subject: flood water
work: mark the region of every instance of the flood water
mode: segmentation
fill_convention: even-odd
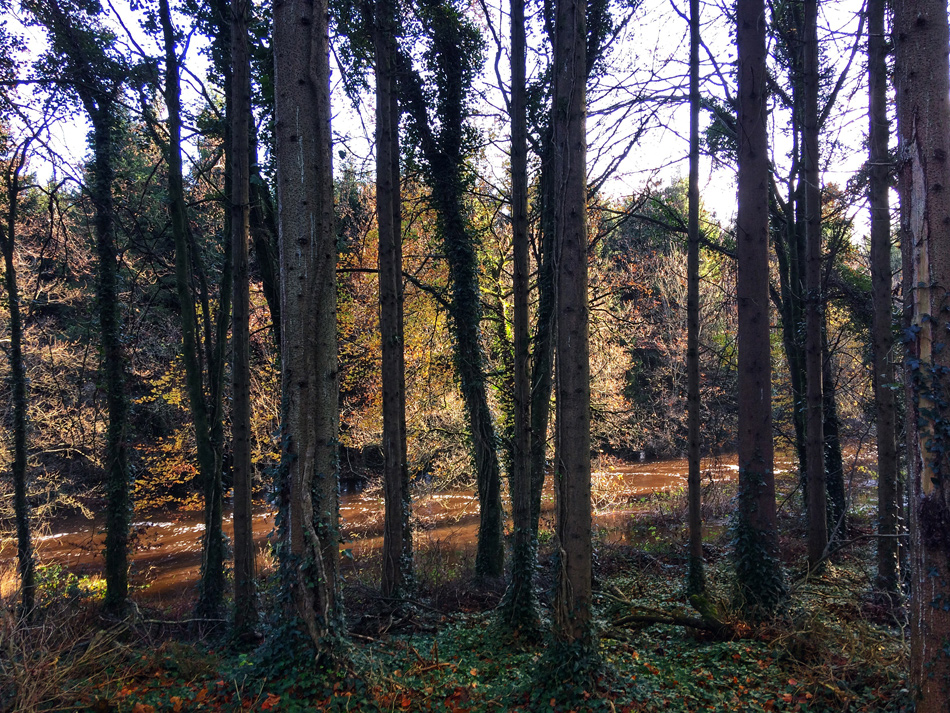
[[[193,596],[199,573],[203,528],[201,511],[186,511],[177,513],[134,518],[132,525],[132,570],[130,579],[135,598],[155,606],[171,606]],[[628,514],[630,501],[644,495],[686,487],[687,460],[678,459],[607,466],[592,473],[592,494],[596,524],[616,524],[618,517]],[[478,510],[475,492],[456,491],[419,494],[413,501],[414,540],[418,548],[436,542],[461,550],[474,547],[477,531]],[[101,523],[80,518],[57,522],[57,532],[36,537],[35,544],[38,560],[42,563],[58,563],[78,574],[99,574],[102,570],[103,535]],[[383,504],[381,490],[368,489],[362,492],[341,494],[340,506],[341,524],[345,545],[356,560],[382,546]],[[735,455],[703,461],[703,481],[733,479],[738,470]],[[274,512],[261,507],[254,514],[254,535],[261,553],[266,552],[268,537],[273,530]],[[15,556],[15,542],[7,540],[0,549],[0,560],[12,561]],[[543,507],[549,511],[554,508],[549,477]],[[791,467],[790,461],[777,459],[776,470]],[[229,517],[225,524],[227,535],[232,535]]]

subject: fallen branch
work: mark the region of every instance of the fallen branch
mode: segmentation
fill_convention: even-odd
[[[716,614],[713,606],[709,600],[700,595],[694,595],[690,597],[690,602],[701,616],[695,617],[675,612],[669,612],[652,609],[640,608],[612,622],[612,627],[621,627],[637,624],[645,625],[658,624],[681,626],[708,632],[719,638],[732,638],[735,634],[734,628],[729,624],[721,620]]]

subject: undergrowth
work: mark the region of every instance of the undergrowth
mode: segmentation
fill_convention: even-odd
[[[371,568],[356,561],[346,574],[350,645],[332,669],[316,667],[304,649],[290,651],[287,638],[279,639],[286,655],[274,657],[274,632],[263,648],[251,651],[233,648],[226,638],[142,612],[123,622],[104,622],[97,614],[101,589],[93,582],[78,580],[62,570],[44,570],[38,608],[29,624],[14,617],[8,601],[0,629],[0,711],[112,711],[116,713],[154,713],[158,711],[547,711],[802,711],[912,711],[906,680],[907,645],[902,627],[868,595],[873,574],[871,540],[859,540],[834,558],[819,576],[792,582],[789,604],[776,618],[751,626],[727,607],[733,586],[723,533],[707,541],[707,593],[735,635],[727,641],[688,627],[665,624],[616,624],[635,610],[694,616],[685,599],[685,557],[677,511],[681,498],[676,494],[633,503],[626,523],[601,534],[596,543],[595,618],[600,637],[589,658],[565,666],[551,642],[517,637],[504,630],[494,609],[505,591],[501,582],[477,582],[471,578],[471,553],[435,540],[416,555],[419,584],[415,598],[396,602],[378,598]],[[553,581],[547,547],[543,546],[538,578],[544,615],[548,614]],[[783,519],[782,551],[796,557],[802,524],[795,518]],[[785,559],[786,571],[794,572],[800,561]],[[275,611],[276,603],[265,600],[265,610]]]

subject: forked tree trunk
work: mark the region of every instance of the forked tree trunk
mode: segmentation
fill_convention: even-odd
[[[275,125],[281,277],[282,355],[282,448],[283,498],[285,551],[282,568],[293,611],[319,653],[325,649],[327,638],[339,634],[342,628],[338,576],[338,379],[336,321],[336,250],[331,153],[329,73],[328,8],[325,0],[294,1],[280,0],[274,3]]]
[[[770,345],[768,300],[769,176],[766,111],[766,67],[765,16],[763,0],[738,0],[736,10],[739,83],[738,152],[738,209],[736,229],[738,261],[737,289],[738,311],[738,431],[739,490],[734,526],[734,554],[739,604],[748,616],[758,617],[772,613],[784,595],[784,584],[778,560],[773,463]]]
[[[251,450],[251,426],[248,243],[250,224],[250,123],[251,119],[250,70],[247,27],[251,9],[250,0],[232,0],[231,35],[232,64],[231,143],[232,192],[231,197],[231,247],[233,290],[232,295],[232,403],[231,424],[232,446],[234,558],[234,625],[237,636],[252,637],[258,620],[251,493],[252,477]]]
[[[432,15],[430,32],[439,73],[437,109],[432,112],[423,92],[421,78],[412,68],[409,58],[398,58],[403,81],[403,105],[415,125],[425,159],[427,176],[449,273],[451,297],[448,309],[452,324],[454,360],[470,429],[479,502],[479,526],[475,565],[476,575],[500,578],[504,573],[503,515],[500,472],[495,428],[488,402],[481,336],[482,313],[475,237],[465,205],[465,122],[468,115],[465,93],[469,81],[465,72],[471,57],[465,57],[462,43],[463,19],[453,6],[432,3],[427,9]],[[436,113],[438,121],[430,123],[431,113]],[[432,123],[438,124],[438,132],[433,131]]]
[[[378,263],[381,343],[382,347],[382,388],[385,516],[383,546],[382,593],[390,598],[407,595],[413,581],[412,538],[410,522],[411,507],[407,453],[405,408],[406,400],[403,312],[402,242],[399,155],[399,110],[395,87],[396,10],[394,0],[377,0],[374,35],[376,88],[376,200],[378,235]]]
[[[878,463],[878,504],[877,575],[876,586],[892,603],[896,603],[899,595],[897,526],[898,522],[898,457],[896,445],[896,410],[893,386],[894,378],[891,352],[893,348],[892,323],[893,308],[891,294],[892,278],[889,192],[890,160],[888,154],[889,124],[887,113],[887,80],[885,22],[885,0],[868,0],[869,134],[869,190],[871,246],[870,250],[872,289],[874,309],[872,331]]]
[[[907,405],[910,452],[908,456],[911,578],[911,679],[917,698],[917,713],[945,712],[950,693],[950,657],[946,654],[950,633],[950,509],[950,406],[947,395],[950,384],[950,345],[947,337],[950,281],[950,85],[948,8],[945,0],[895,0],[894,5],[895,81],[900,152],[901,240],[907,270],[905,285],[910,303],[911,335],[906,362],[910,397]]]
[[[585,650],[592,645],[591,604],[592,551],[591,540],[590,459],[590,369],[589,365],[586,189],[586,4],[559,0],[556,4],[554,59],[555,74],[552,111],[555,183],[558,200],[555,206],[555,233],[557,321],[556,354],[556,391],[557,406],[555,484],[557,504],[557,539],[560,557],[555,595],[554,630],[556,639]]]

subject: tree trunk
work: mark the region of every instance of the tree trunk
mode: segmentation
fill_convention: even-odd
[[[554,171],[551,144],[549,140],[542,143],[540,178],[540,259],[537,271],[537,302],[535,334],[532,342],[530,386],[530,446],[529,469],[531,480],[531,520],[534,537],[538,535],[544,481],[547,468],[548,436],[551,404],[555,326],[554,265],[554,207],[556,203],[554,192]]]
[[[338,575],[339,520],[338,497],[338,378],[336,324],[336,237],[333,224],[334,215],[331,152],[328,40],[328,8],[325,0],[294,2],[279,0],[274,4],[275,124],[281,276],[282,354],[282,439],[284,580],[294,612],[318,652],[324,652],[328,637],[342,633]]]
[[[31,537],[30,514],[27,485],[27,380],[23,356],[23,331],[14,254],[21,172],[25,165],[29,140],[15,150],[6,168],[6,197],[7,209],[5,225],[0,228],[0,243],[3,251],[6,289],[10,322],[10,343],[9,354],[12,397],[12,412],[13,451],[12,476],[14,491],[14,510],[16,523],[18,567],[20,577],[21,615],[28,622],[32,619],[35,597],[35,563]]]
[[[819,60],[817,30],[818,0],[803,0],[803,114],[801,118],[803,158],[802,175],[805,203],[806,279],[806,444],[807,474],[806,481],[808,528],[807,547],[809,567],[816,567],[823,561],[828,542],[826,488],[823,451],[824,445],[822,399],[822,332],[823,328],[821,290],[821,196],[819,154],[818,98],[819,86]]]
[[[823,461],[826,475],[827,509],[826,515],[828,523],[829,542],[840,541],[847,532],[847,503],[844,480],[843,463],[840,439],[840,424],[837,413],[836,392],[836,381],[834,373],[834,359],[829,345],[827,329],[827,316],[825,313],[821,330],[823,384],[822,393],[823,430],[824,442]]]
[[[536,567],[536,538],[532,518],[530,454],[531,440],[530,423],[529,330],[529,246],[526,87],[526,58],[525,7],[524,0],[511,0],[511,212],[513,255],[513,435],[511,453],[510,489],[512,504],[513,534],[511,579],[505,602],[504,617],[510,628],[534,635],[540,623],[533,579]]]
[[[699,189],[698,185],[699,163],[699,116],[700,108],[699,75],[700,13],[699,0],[690,0],[690,112],[688,210],[687,303],[687,350],[688,494],[689,557],[687,579],[687,594],[702,594],[705,589],[703,565],[701,504],[700,397],[699,333],[700,325],[699,288]]]
[[[946,656],[950,633],[950,525],[950,477],[947,460],[950,431],[950,406],[946,398],[950,368],[950,350],[947,343],[948,309],[947,290],[950,285],[950,123],[950,69],[947,58],[949,38],[947,3],[934,0],[896,0],[894,7],[895,78],[900,154],[901,240],[908,272],[905,284],[909,290],[912,340],[908,342],[907,366],[911,397],[907,403],[910,451],[908,456],[911,577],[911,680],[918,698],[918,713],[944,711],[950,694],[950,657]]]
[[[175,250],[176,284],[181,309],[182,355],[185,368],[190,410],[194,424],[199,474],[206,488],[206,516],[201,577],[197,610],[200,616],[213,618],[220,615],[224,592],[224,538],[220,520],[208,519],[209,506],[207,494],[215,490],[209,485],[220,476],[221,455],[212,442],[211,416],[206,399],[200,356],[200,346],[196,330],[196,307],[190,283],[194,272],[190,251],[188,218],[183,184],[181,150],[181,130],[179,72],[174,33],[167,0],[159,0],[159,13],[165,45],[165,100],[168,112],[168,141],[165,154],[168,167],[169,210]]]
[[[281,341],[280,335],[279,270],[279,253],[277,241],[277,222],[275,209],[270,191],[260,174],[259,168],[256,163],[257,155],[257,141],[253,140],[250,149],[251,175],[255,177],[250,186],[250,200],[249,229],[262,284],[262,288],[271,316],[271,330],[275,347],[279,353]],[[253,134],[253,128],[249,126],[249,130]]]
[[[875,586],[894,604],[899,596],[898,544],[897,539],[899,490],[897,485],[899,465],[896,443],[896,407],[893,387],[894,377],[891,353],[893,346],[892,326],[893,314],[889,191],[890,179],[890,160],[888,155],[889,123],[887,112],[887,80],[885,22],[885,0],[868,0],[869,134],[869,190],[871,244],[870,251],[872,287],[874,310],[872,330],[878,464],[878,524],[877,557],[878,573]]]
[[[377,204],[380,329],[382,349],[382,388],[385,516],[383,546],[382,591],[386,597],[401,597],[408,593],[413,581],[413,557],[410,519],[411,509],[407,455],[405,410],[405,365],[403,323],[403,289],[401,239],[399,121],[400,115],[395,88],[396,9],[392,0],[377,0],[374,32],[376,90],[376,198]]]
[[[48,0],[32,8],[32,12],[48,30],[69,82],[78,95],[93,127],[93,177],[90,193],[94,205],[97,265],[97,298],[103,378],[108,418],[104,459],[106,475],[105,610],[120,616],[125,611],[128,593],[128,534],[131,504],[127,444],[129,405],[125,389],[126,361],[123,347],[119,295],[118,253],[116,246],[113,188],[114,170],[113,160],[116,100],[124,79],[124,71],[92,40],[99,28],[93,20],[93,30],[80,25],[56,0]]]
[[[131,505],[127,456],[128,400],[125,390],[125,357],[122,343],[119,308],[117,251],[115,241],[112,183],[114,174],[112,159],[113,149],[113,126],[112,103],[89,112],[94,134],[94,183],[92,190],[96,213],[95,220],[98,269],[97,289],[98,313],[108,416],[105,459],[107,476],[106,535],[105,567],[106,583],[105,607],[114,613],[124,612],[128,593],[128,535]]]
[[[555,206],[555,234],[557,319],[556,358],[556,396],[558,407],[555,477],[557,505],[557,536],[559,559],[554,611],[554,631],[557,639],[586,651],[593,643],[591,620],[591,586],[592,568],[590,477],[590,379],[588,331],[586,181],[586,5],[560,0],[556,4],[554,59],[555,74],[552,113],[555,187],[558,200]]]
[[[756,617],[771,614],[784,596],[784,585],[778,560],[773,463],[770,346],[768,299],[769,164],[766,125],[766,64],[764,0],[738,0],[736,12],[739,85],[737,254],[739,435],[738,440],[739,486],[734,526],[734,553],[739,604],[748,616]]]
[[[449,308],[454,340],[454,360],[469,423],[479,499],[479,527],[475,566],[477,576],[500,577],[504,572],[503,516],[500,475],[495,429],[488,403],[481,336],[482,313],[475,237],[465,210],[464,137],[467,112],[464,93],[467,85],[466,67],[470,61],[461,45],[462,19],[453,8],[431,7],[435,20],[430,28],[435,55],[438,59],[437,134],[432,131],[429,106],[419,75],[414,71],[408,58],[399,58],[405,107],[419,134],[434,205],[448,269],[451,294]]]
[[[231,424],[232,446],[234,558],[234,626],[238,636],[253,636],[258,619],[256,587],[256,575],[252,512],[252,496],[250,366],[248,240],[250,217],[250,135],[249,126],[251,119],[250,70],[247,27],[251,9],[250,0],[232,0],[231,35],[232,64],[231,139],[231,248],[233,289],[232,306],[232,405]]]

